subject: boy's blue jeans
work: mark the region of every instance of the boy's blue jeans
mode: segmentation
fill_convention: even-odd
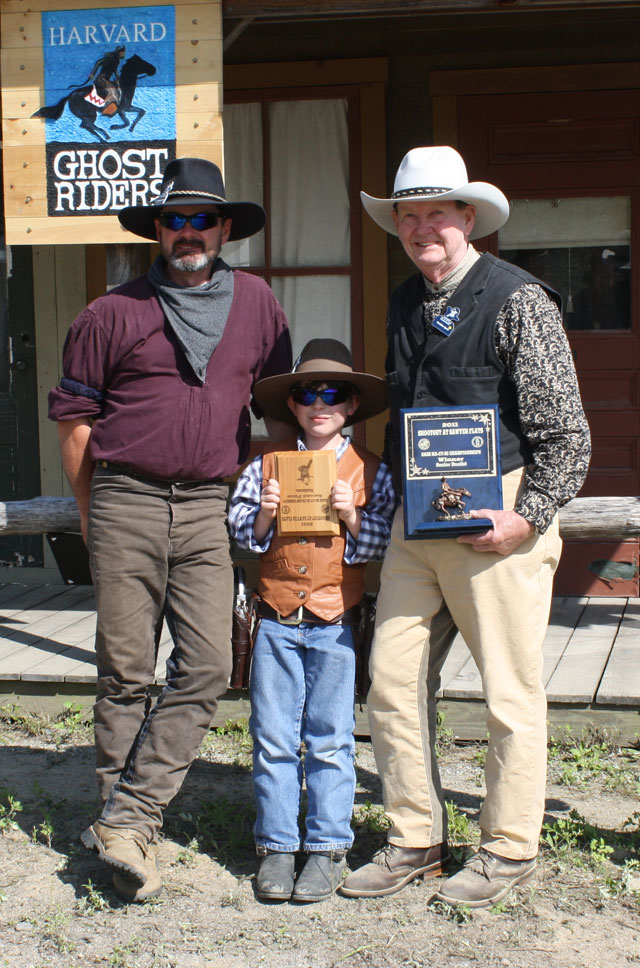
[[[250,727],[254,742],[253,778],[257,815],[254,831],[258,851],[296,852],[301,845],[298,819],[303,773],[306,780],[308,805],[303,849],[309,852],[347,850],[353,842],[353,832],[350,824],[355,787],[354,697],[355,655],[352,631],[350,626],[301,624],[289,626],[267,618],[261,620],[253,652],[251,672],[251,707]],[[304,767],[300,742],[305,744]]]

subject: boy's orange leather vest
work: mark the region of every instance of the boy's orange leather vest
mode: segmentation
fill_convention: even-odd
[[[330,620],[358,603],[364,594],[364,580],[365,564],[347,565],[343,560],[346,542],[345,525],[341,523],[341,534],[333,536],[279,536],[275,532],[269,548],[260,558],[260,577],[258,589],[261,598],[284,617],[289,615],[302,605],[324,620]],[[363,507],[369,502],[373,483],[381,460],[368,451],[352,443],[338,462],[338,477],[352,485],[355,507]],[[274,451],[296,450],[296,439],[290,439],[271,446],[263,456],[263,485],[274,476]]]

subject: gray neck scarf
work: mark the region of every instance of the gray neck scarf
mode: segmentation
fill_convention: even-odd
[[[200,383],[205,384],[208,363],[223,335],[233,299],[234,281],[233,270],[219,257],[214,264],[212,276],[208,282],[198,287],[184,287],[176,284],[169,279],[164,270],[164,260],[159,255],[148,271],[148,280],[155,290],[165,315],[192,369]]]

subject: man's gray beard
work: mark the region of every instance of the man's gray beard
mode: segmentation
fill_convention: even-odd
[[[182,272],[192,272],[199,271],[213,264],[215,258],[211,255],[205,252],[199,253],[191,253],[181,256],[172,254],[169,260],[169,264],[175,269]]]

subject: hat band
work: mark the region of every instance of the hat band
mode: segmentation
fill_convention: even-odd
[[[174,196],[184,196],[188,197],[195,196],[210,198],[218,202],[227,203],[227,199],[222,196],[197,189],[191,190],[179,190],[171,189],[166,198],[164,203]],[[159,200],[163,196],[158,196]]]
[[[439,195],[454,190],[450,187],[418,187],[394,192],[391,197],[395,199],[406,197]]]

